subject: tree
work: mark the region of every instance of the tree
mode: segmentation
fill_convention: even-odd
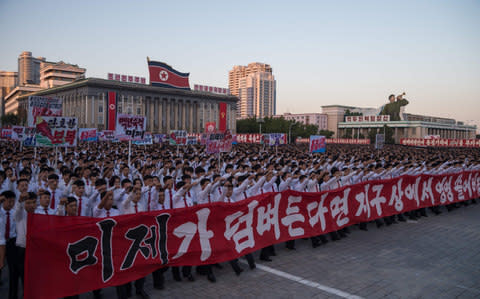
[[[342,138],[350,138],[351,140],[352,136],[352,128],[347,128],[345,131],[344,136],[343,134]]]
[[[394,130],[386,125],[384,125],[384,127],[380,129],[375,128],[371,128],[368,132],[368,137],[370,140],[371,144],[375,144],[377,134],[385,134],[385,144],[394,144],[395,142],[394,137],[393,139]]]
[[[378,134],[378,129],[376,128],[370,128],[368,131],[368,139],[370,139],[370,143],[373,144],[375,144],[376,136],[377,132]]]
[[[278,118],[268,117],[264,119],[262,125],[262,133],[283,133],[287,134],[291,132],[290,140],[293,141],[298,137],[307,138],[311,135],[315,135],[319,134],[318,126],[314,125],[307,125],[280,117]],[[260,124],[258,123],[256,118],[249,118],[245,119],[237,120],[237,133],[259,133],[260,129]],[[326,136],[332,137],[333,132],[328,131],[324,131]]]
[[[325,130],[320,130],[319,135],[324,136],[327,138],[331,138],[332,137],[334,133],[333,131]]]
[[[383,132],[381,133],[385,132],[385,144],[395,144],[394,135],[394,129],[389,127],[386,125],[384,125]]]
[[[0,119],[2,126],[15,125],[16,125],[20,124],[20,120],[17,114],[12,113],[8,113],[8,114],[3,115]]]

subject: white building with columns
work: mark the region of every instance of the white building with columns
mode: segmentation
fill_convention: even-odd
[[[168,133],[172,130],[185,130],[190,133],[204,133],[206,123],[215,122],[218,130],[220,117],[219,104],[226,103],[226,112],[227,129],[236,132],[236,104],[239,99],[235,96],[196,91],[156,87],[143,84],[123,82],[96,78],[87,78],[72,83],[27,94],[18,98],[19,107],[27,108],[28,96],[33,95],[59,98],[63,99],[63,116],[78,117],[79,127],[90,128],[96,128],[103,131],[109,127],[108,107],[109,103],[109,94],[115,96],[116,108],[116,113],[143,115],[147,116],[147,131],[154,133]]]

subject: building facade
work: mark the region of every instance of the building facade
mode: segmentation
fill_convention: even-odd
[[[33,57],[31,52],[25,51],[18,56],[18,72],[4,72],[0,71],[0,116],[7,113],[17,112],[18,106],[18,98],[26,94],[40,90],[54,87],[70,83],[85,78],[86,69],[78,67],[78,65],[69,64],[62,61],[58,62],[48,62],[45,57]],[[4,85],[9,87],[4,89]]]
[[[251,63],[247,66],[234,66],[232,70],[229,73],[229,89],[231,94],[237,96],[240,100],[237,109],[237,118],[243,118],[251,117],[262,118],[272,116],[276,114],[276,81],[273,75],[271,65],[260,63]]]
[[[0,71],[0,117],[4,114],[5,108],[5,99],[6,95],[10,93],[12,89],[14,89],[17,81],[18,79],[18,72]]]
[[[76,65],[68,64],[61,61],[57,63],[42,63],[40,70],[40,86],[43,88],[50,88],[70,83],[76,80],[84,79],[86,70],[85,68],[81,68]]]
[[[291,120],[302,123],[306,125],[314,125],[318,126],[318,130],[327,130],[328,128],[328,118],[327,114],[319,113],[307,113],[297,114],[285,113],[282,115],[278,115],[274,117],[282,117],[287,120]]]
[[[476,126],[466,125],[461,122],[458,122],[454,119],[403,113],[403,120],[399,121],[363,121],[345,122],[345,112],[361,113],[363,116],[378,115],[381,108],[368,108],[337,105],[329,105],[327,106],[322,106],[322,110],[328,117],[328,130],[335,132],[334,138],[340,138],[351,131],[354,139],[361,135],[368,136],[369,129],[381,129],[386,125],[394,130],[394,139],[397,144],[401,138],[423,138],[429,135],[437,135],[441,138],[458,139],[468,139],[475,138]]]
[[[237,98],[229,95],[224,95],[195,91],[156,87],[148,85],[93,78],[88,78],[64,85],[21,96],[18,100],[20,106],[26,108],[29,95],[54,97],[63,99],[63,115],[77,117],[80,127],[95,128],[102,130],[109,128],[109,94],[114,96],[116,113],[143,115],[147,116],[147,131],[154,133],[168,133],[172,130],[185,130],[192,133],[203,133],[207,122],[215,122],[218,129],[219,123],[219,102],[227,103],[227,128],[235,133],[236,125],[235,119]]]

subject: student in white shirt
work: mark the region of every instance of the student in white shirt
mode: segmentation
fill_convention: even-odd
[[[51,196],[50,192],[45,190],[41,190],[38,195],[39,199],[39,204],[35,210],[35,214],[50,215],[56,215],[56,210],[52,209],[49,207],[51,198]]]
[[[191,185],[186,183],[182,181],[181,181],[176,184],[176,188],[177,190],[174,196],[173,197],[173,208],[177,209],[178,208],[192,207],[194,204],[193,200],[191,196],[189,196],[189,192],[191,187]]]
[[[173,187],[174,181],[173,177],[169,176],[164,176],[163,180],[164,182],[164,195],[165,199],[164,204],[164,209],[172,209],[174,208],[173,199],[175,192]]]
[[[134,186],[128,196],[122,204],[122,214],[124,215],[131,214],[135,214],[146,211],[145,207],[141,201],[142,196],[141,187],[137,186]],[[134,282],[135,287],[136,291],[136,294],[143,298],[149,298],[148,294],[145,292],[144,287],[145,281],[145,277],[142,277]],[[126,289],[125,290],[126,294],[131,293],[131,284],[130,282],[120,286]]]
[[[177,191],[173,197],[173,209],[183,208],[187,208],[193,206],[193,200],[189,197],[187,193],[191,186],[191,185],[181,181],[176,184]],[[182,271],[183,277],[188,279],[190,282],[195,280],[191,272],[192,266],[183,266]],[[172,267],[173,278],[177,281],[181,281],[180,272],[180,267]]]
[[[4,264],[4,259],[5,255],[8,266],[9,282],[9,298],[17,298],[18,294],[18,282],[19,278],[16,260],[17,253],[16,252],[16,230],[14,208],[16,196],[14,192],[8,190],[0,194],[0,202],[2,202],[0,210],[0,270]]]
[[[26,243],[27,225],[28,213],[34,213],[37,206],[37,195],[32,192],[26,192],[19,195],[19,199],[15,206],[15,220],[17,232],[16,247],[17,255],[17,259],[16,263],[18,266],[18,272],[24,285],[24,271],[25,253]]]
[[[92,217],[93,211],[93,207],[91,199],[90,199],[85,196],[84,197],[85,189],[85,184],[83,180],[78,180],[74,182],[75,187],[72,195],[77,201],[78,212],[78,216],[83,216]]]
[[[94,207],[93,212],[93,217],[100,218],[111,217],[120,215],[120,213],[117,209],[113,208],[113,192],[111,191],[105,191],[101,193],[101,199],[100,203],[96,206]]]
[[[59,178],[58,175],[54,174],[50,174],[48,177],[48,187],[46,190],[50,192],[51,199],[49,205],[50,209],[55,210],[56,210],[61,198],[65,196],[64,191],[58,187]]]

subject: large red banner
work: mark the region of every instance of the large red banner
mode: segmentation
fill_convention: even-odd
[[[108,92],[108,130],[115,130],[116,122],[116,110],[117,112],[116,105],[116,93],[114,92]]]
[[[457,202],[480,197],[480,171],[443,175],[405,176],[389,180],[369,181],[331,191],[318,193],[304,193],[289,191],[259,195],[233,204],[217,203],[186,208],[104,218],[50,216],[29,213],[27,238],[25,298],[49,298],[69,296],[109,286],[122,284],[142,277],[163,266],[198,265],[224,262],[279,242],[324,234],[347,226],[420,208]],[[49,275],[45,275],[45,265],[48,265]]]
[[[227,128],[227,104],[223,102],[219,103],[219,130],[222,132],[226,130]]]

